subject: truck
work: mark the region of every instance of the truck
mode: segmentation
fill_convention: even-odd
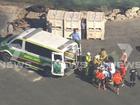
[[[24,64],[32,68],[40,70],[50,70],[52,75],[59,76],[64,76],[67,70],[73,70],[76,68],[77,58],[79,51],[78,44],[72,40],[67,39],[62,37],[62,36],[52,34],[39,28],[38,29],[34,28],[32,28],[25,31],[18,35],[14,35],[7,38],[0,43],[0,56],[2,59],[2,60],[6,62],[13,61],[19,62]]]

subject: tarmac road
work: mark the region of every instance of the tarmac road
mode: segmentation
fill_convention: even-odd
[[[126,87],[121,88],[121,93],[119,96],[115,94],[110,90],[104,91],[103,90],[99,91],[97,90],[96,86],[89,83],[79,76],[81,75],[73,74],[67,77],[59,78],[43,77],[34,72],[30,72],[25,70],[23,70],[16,68],[5,68],[1,61],[0,66],[0,105],[139,105],[140,103],[139,99],[140,95],[139,88],[140,90],[140,82],[138,79],[136,86],[132,88]],[[133,50],[130,56],[129,61],[135,62],[140,60],[140,51],[136,50],[136,46],[140,46],[140,19],[135,19],[130,22],[115,22],[107,23],[106,28],[106,40],[104,41],[93,40],[85,41],[87,40],[82,41],[82,45],[83,53],[84,54],[88,51],[90,51],[93,55],[103,47],[107,49],[108,52],[115,55],[115,56],[119,54],[120,50],[117,44],[120,43],[129,43],[133,48]]]

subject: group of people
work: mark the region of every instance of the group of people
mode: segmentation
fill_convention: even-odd
[[[100,52],[92,59],[92,57],[90,53],[91,52],[87,52],[86,57],[85,56],[86,60],[85,75],[87,75],[87,74],[91,63],[91,61],[94,66],[94,71],[93,75],[95,79],[95,81],[97,84],[99,91],[102,87],[105,91],[107,87],[111,85],[113,85],[113,91],[117,94],[119,95],[119,90],[120,86],[124,86],[124,82],[127,71],[127,66],[126,68],[128,58],[126,53],[125,50],[122,50],[122,53],[120,58],[120,62],[118,64],[120,65],[116,65],[115,66],[113,57],[109,56],[108,55],[105,49],[103,47]],[[137,70],[136,69],[132,69],[129,71],[130,75],[130,87],[134,86],[135,84],[135,82],[137,74]]]
[[[93,75],[95,78],[95,82],[97,82],[99,91],[102,87],[105,91],[107,86],[113,84],[114,88],[113,89],[115,93],[119,95],[119,90],[120,86],[124,86],[125,85],[124,82],[127,71],[127,68],[128,56],[125,50],[126,49],[122,49],[122,52],[120,56],[119,62],[117,64],[119,65],[116,65],[115,66],[113,57],[109,56],[104,48],[102,48],[100,52],[96,55],[95,55],[93,59],[90,52],[87,52],[86,56],[85,57],[85,67],[84,72],[86,77],[88,75],[91,64],[95,65],[90,69],[94,69]],[[138,76],[137,70],[135,69],[131,69],[130,71],[129,69],[130,77],[130,87],[133,87],[135,84],[136,77]],[[74,29],[73,33],[71,34],[72,40],[74,40],[78,45],[80,47],[81,36],[80,35],[78,32],[78,29]],[[90,76],[92,76],[91,74]]]

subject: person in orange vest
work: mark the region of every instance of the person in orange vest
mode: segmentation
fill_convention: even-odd
[[[124,82],[125,77],[126,75],[127,69],[124,63],[122,63],[124,62],[120,63],[120,72],[123,80],[122,87],[125,85]]]
[[[119,91],[120,89],[119,88],[122,83],[122,78],[121,74],[119,70],[117,70],[114,75],[113,74],[112,80],[114,84],[114,91],[115,91],[117,95],[119,95]]]
[[[103,72],[104,71],[99,68],[96,72],[96,77],[98,80],[98,89],[100,90],[103,85],[103,89],[106,90],[105,81],[105,76]]]

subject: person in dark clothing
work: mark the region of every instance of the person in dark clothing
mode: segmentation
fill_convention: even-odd
[[[86,19],[82,19],[81,22],[81,35],[82,39],[86,39]]]
[[[137,74],[138,74],[136,69],[132,69],[129,71],[130,77],[130,87],[131,87],[135,86],[136,82]]]
[[[93,83],[93,78],[95,78],[94,75],[95,70],[94,72],[94,66],[93,61],[90,61],[88,71],[88,79],[89,83],[93,84],[91,83]]]
[[[48,32],[52,33],[52,23],[49,22],[48,25],[47,30],[48,28]]]

